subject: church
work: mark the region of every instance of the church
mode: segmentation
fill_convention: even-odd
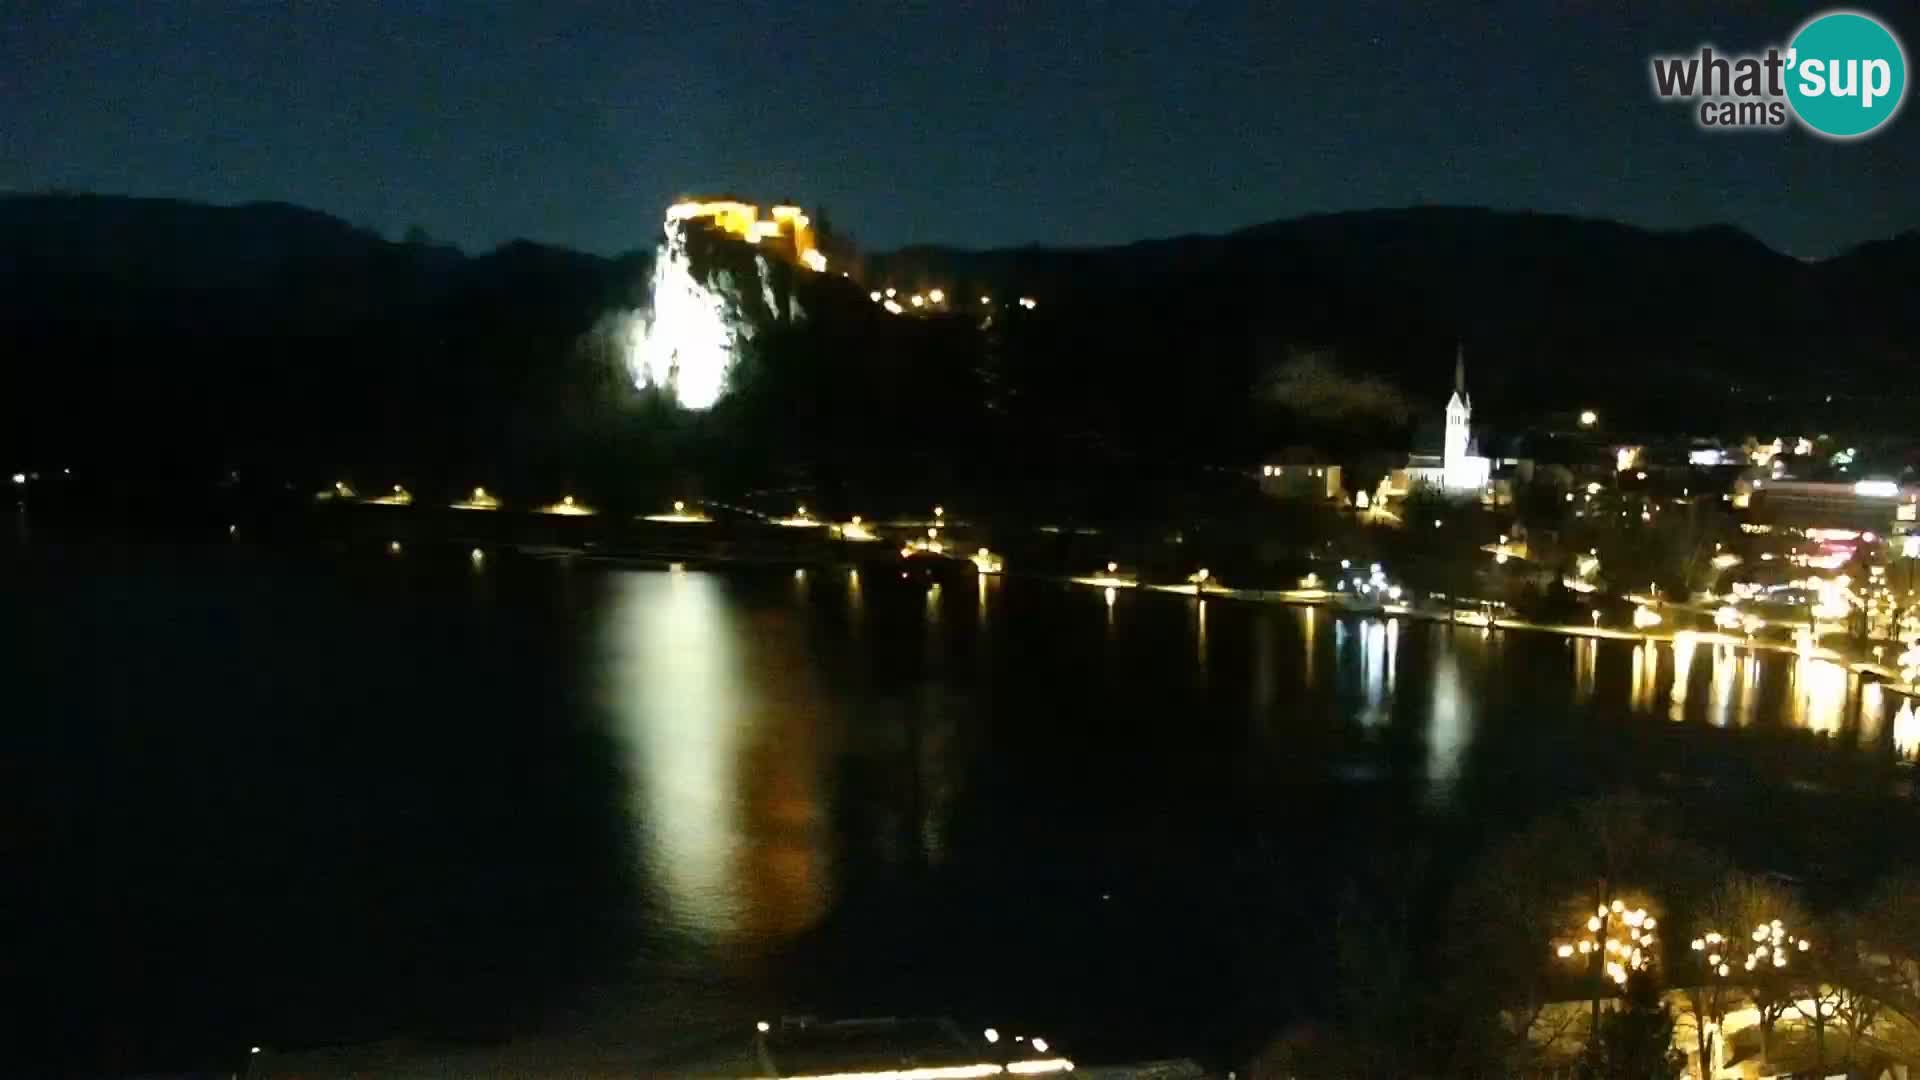
[[[1491,468],[1489,458],[1480,455],[1471,430],[1472,404],[1465,383],[1464,350],[1456,352],[1454,390],[1446,406],[1444,437],[1441,455],[1411,454],[1409,458],[1403,483],[1397,485],[1402,491],[1383,494],[1399,494],[1421,487],[1440,490],[1450,495],[1479,495],[1485,493],[1490,478]]]

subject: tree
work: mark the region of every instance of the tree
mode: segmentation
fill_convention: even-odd
[[[1883,991],[1874,963],[1861,952],[1863,938],[1856,919],[1838,920],[1829,928],[1822,972],[1830,982],[1824,996],[1831,1010],[1822,1027],[1822,1036],[1827,1022],[1837,1025],[1847,1038],[1841,1062],[1852,1065],[1863,1039],[1880,1018],[1885,1008],[1881,995]],[[1824,1061],[1824,1040],[1821,1046]]]
[[[1816,960],[1811,971],[1802,968],[1789,984],[1793,989],[1789,994],[1791,1010],[1800,1017],[1814,1036],[1815,1058],[1816,1069],[1823,1069],[1826,1062],[1828,1029],[1836,1023],[1840,992],[1837,984],[1828,978],[1829,973]]]
[[[1859,946],[1878,971],[1877,978],[1888,1001],[1910,1018],[1920,1022],[1920,875],[1903,873],[1882,882],[1876,887],[1852,924],[1859,937]]]
[[[1685,998],[1693,1015],[1700,1061],[1711,1061],[1713,1032],[1722,1026],[1729,1006],[1744,983],[1760,1013],[1764,1051],[1769,1047],[1774,1026],[1791,1006],[1792,996],[1770,962],[1764,971],[1746,966],[1746,957],[1752,950],[1751,932],[1776,920],[1799,932],[1808,920],[1795,894],[1772,880],[1745,874],[1727,873],[1692,908],[1688,919],[1693,935],[1691,950],[1695,965]]]
[[[1487,1071],[1524,1071],[1538,1052],[1549,1025],[1570,1015],[1547,1006],[1568,996],[1568,977],[1577,973],[1579,989],[1591,998],[1588,1041],[1601,1037],[1603,1003],[1619,991],[1605,972],[1607,953],[1559,951],[1594,920],[1607,935],[1627,939],[1640,924],[1617,925],[1609,901],[1617,897],[1657,898],[1661,905],[1680,907],[1720,873],[1718,861],[1672,834],[1660,804],[1627,794],[1603,798],[1542,819],[1493,849],[1475,865],[1456,897],[1448,942],[1447,970],[1456,973],[1446,999],[1494,1015],[1477,1019]],[[1667,930],[1658,929],[1649,958],[1654,968],[1662,967]],[[1475,1030],[1476,1016],[1461,1020],[1469,1031]],[[1610,910],[1606,921],[1595,914],[1603,906]]]
[[[1629,978],[1622,1006],[1606,1015],[1581,1067],[1583,1077],[1611,1080],[1672,1080],[1685,1066],[1685,1056],[1673,1047],[1674,1018],[1669,1006],[1662,999],[1654,977],[1641,973]]]
[[[1489,1074],[1521,1072],[1533,1065],[1541,1048],[1560,1034],[1550,1004],[1564,996],[1563,972],[1556,971],[1548,949],[1589,908],[1577,866],[1568,859],[1567,820],[1560,817],[1543,818],[1497,845],[1473,864],[1455,895],[1442,948],[1442,963],[1450,984],[1442,999],[1465,1011],[1457,1020],[1467,1052]],[[1578,1014],[1564,1011],[1560,1019],[1577,1018]]]

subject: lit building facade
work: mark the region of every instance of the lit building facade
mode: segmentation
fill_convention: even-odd
[[[669,206],[666,217],[670,228],[674,223],[701,222],[750,243],[759,244],[788,256],[793,261],[817,272],[825,272],[828,261],[819,249],[811,218],[797,206],[777,205],[771,208],[768,217],[762,219],[758,205],[734,200],[685,200]]]
[[[1477,495],[1485,492],[1491,472],[1490,459],[1477,453],[1471,430],[1472,404],[1465,386],[1464,353],[1457,351],[1454,390],[1446,406],[1442,455],[1410,455],[1404,484],[1398,486],[1405,490],[1421,487],[1436,488],[1455,495]]]
[[[1883,536],[1913,530],[1920,489],[1903,487],[1891,481],[1810,481],[1755,479],[1748,488],[1754,521],[1791,527],[1842,528],[1869,531]]]
[[[1260,491],[1265,495],[1278,498],[1301,498],[1345,501],[1346,494],[1342,481],[1342,468],[1338,465],[1314,464],[1271,464],[1261,466]]]

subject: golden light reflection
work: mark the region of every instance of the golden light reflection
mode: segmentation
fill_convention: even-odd
[[[1791,722],[1796,726],[1824,734],[1839,731],[1843,720],[1848,696],[1848,670],[1843,666],[1823,659],[1802,655],[1794,662]]]
[[[1311,690],[1316,684],[1316,637],[1318,608],[1309,606],[1301,609],[1301,617],[1303,621],[1303,650],[1304,654],[1303,677],[1304,686]]]
[[[673,926],[703,941],[766,941],[802,930],[823,915],[830,891],[815,728],[822,714],[804,664],[753,663],[742,648],[782,650],[782,623],[756,624],[751,635],[735,623],[718,577],[686,572],[670,575],[634,573],[617,576],[608,632],[616,731],[631,760],[633,809],[649,880]]]
[[[1877,747],[1885,733],[1886,721],[1886,691],[1879,682],[1862,682],[1859,698],[1859,730],[1860,744],[1864,747]]]
[[[1722,643],[1713,646],[1711,662],[1709,722],[1718,727],[1726,727],[1730,720],[1733,708],[1736,681],[1739,677],[1742,661],[1741,657],[1734,646]]]
[[[1633,648],[1631,675],[1631,707],[1636,711],[1651,711],[1656,694],[1659,663],[1657,648],[1652,641],[1644,641]]]
[[[1738,705],[1736,711],[1736,722],[1738,726],[1745,727],[1753,723],[1757,715],[1760,674],[1760,664],[1758,655],[1750,653],[1743,657]]]
[[[1204,678],[1207,668],[1207,601],[1201,598],[1197,603],[1197,658],[1200,671]]]
[[[1697,643],[1695,635],[1688,631],[1680,631],[1675,634],[1671,645],[1674,661],[1674,668],[1670,696],[1669,718],[1676,722],[1685,720],[1685,713],[1691,664]]]
[[[1574,681],[1576,703],[1584,706],[1591,702],[1595,688],[1595,683],[1598,640],[1593,638],[1571,638],[1569,642],[1573,651]]]
[[[1893,742],[1896,751],[1901,758],[1911,759],[1920,753],[1920,716],[1914,708],[1913,699],[1903,697],[1901,706],[1894,715],[1893,724]]]

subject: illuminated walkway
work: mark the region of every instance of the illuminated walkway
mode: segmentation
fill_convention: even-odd
[[[1066,578],[1073,584],[1112,589],[1130,589],[1267,604],[1327,607],[1350,615],[1402,618],[1459,625],[1471,628],[1510,630],[1555,634],[1568,637],[1672,643],[1678,639],[1700,645],[1726,646],[1819,659],[1844,666],[1852,672],[1877,676],[1889,690],[1912,696],[1920,693],[1920,689],[1899,681],[1899,669],[1887,665],[1853,658],[1841,652],[1823,647],[1803,647],[1794,643],[1765,641],[1713,631],[1657,629],[1623,629],[1589,625],[1540,623],[1518,618],[1489,616],[1486,624],[1472,623],[1457,619],[1451,610],[1415,607],[1403,604],[1360,605],[1342,600],[1343,594],[1320,589],[1271,590],[1232,589],[1209,584],[1205,588],[1191,584],[1142,584],[1130,578],[1099,575]]]

